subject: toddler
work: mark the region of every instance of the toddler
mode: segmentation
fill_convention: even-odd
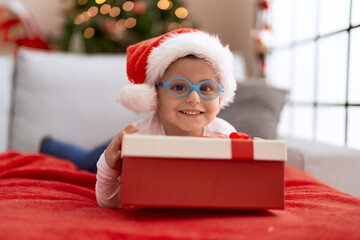
[[[171,135],[184,136],[219,136],[228,137],[230,133],[236,132],[235,128],[226,121],[216,117],[220,109],[228,105],[234,98],[236,87],[236,82],[233,73],[233,58],[232,54],[227,46],[223,46],[217,37],[201,31],[192,29],[179,29],[155,38],[149,39],[128,47],[127,52],[127,72],[130,83],[120,90],[118,101],[125,107],[137,113],[149,112],[147,117],[123,129],[110,143],[98,161],[97,166],[96,196],[99,206],[107,208],[121,208],[120,201],[121,169],[121,147],[123,134]]]

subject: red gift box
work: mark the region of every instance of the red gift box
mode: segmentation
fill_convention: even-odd
[[[284,161],[286,161],[286,145],[285,141],[269,140],[256,140],[188,137],[170,136],[160,136],[138,135],[134,134],[123,136],[122,150],[123,166],[122,170],[121,201],[122,206],[141,207],[175,208],[218,209],[284,209]]]

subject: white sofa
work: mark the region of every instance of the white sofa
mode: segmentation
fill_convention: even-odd
[[[49,135],[58,139],[74,143],[86,148],[91,148],[109,139],[131,122],[143,117],[143,115],[137,115],[125,109],[115,101],[116,95],[123,84],[127,83],[126,70],[126,58],[124,54],[112,55],[78,55],[66,53],[36,51],[22,48],[19,53],[15,67],[11,107],[8,148],[28,152],[38,151],[41,138]],[[304,170],[317,177],[321,180],[343,191],[360,197],[360,151],[314,142],[303,141],[294,139],[288,139],[288,163]],[[281,110],[286,100],[286,91],[253,82],[239,82],[237,96],[233,105],[221,112],[220,116],[233,123],[238,130],[257,136],[265,138],[275,138]]]

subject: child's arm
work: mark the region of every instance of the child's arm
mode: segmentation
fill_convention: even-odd
[[[138,132],[140,128],[138,128],[133,125],[129,125],[116,136],[111,142],[106,150],[101,156],[97,164],[97,168],[96,197],[99,206],[107,208],[121,208],[120,201],[120,188],[121,182],[120,178],[121,170],[121,148],[122,138],[124,134],[130,134]]]

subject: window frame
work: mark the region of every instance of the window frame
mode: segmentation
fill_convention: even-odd
[[[353,0],[350,0],[349,9],[348,27],[324,34],[320,34],[319,28],[320,22],[320,0],[318,0],[316,4],[316,28],[316,33],[314,37],[299,40],[295,39],[295,34],[293,31],[292,41],[289,43],[277,46],[275,42],[271,53],[267,57],[267,61],[270,61],[273,54],[279,51],[289,51],[290,55],[290,65],[289,75],[290,80],[289,85],[290,92],[294,87],[294,76],[296,47],[310,43],[314,43],[314,79],[313,83],[314,95],[312,101],[298,101],[290,96],[286,106],[289,119],[287,119],[286,128],[284,133],[286,137],[296,137],[298,136],[293,136],[295,131],[292,130],[294,123],[294,109],[299,108],[312,108],[313,112],[312,129],[313,130],[311,140],[318,140],[316,133],[319,127],[317,126],[318,120],[319,109],[326,107],[340,107],[345,109],[344,132],[344,139],[343,146],[348,146],[349,108],[360,109],[360,102],[349,102],[350,63],[351,44],[352,30],[360,28],[360,24],[352,25]],[[319,58],[319,42],[323,39],[344,33],[345,31],[347,34],[346,70],[345,77],[346,81],[345,86],[346,93],[345,95],[345,103],[328,103],[319,101],[317,94],[318,94],[319,82],[319,66],[318,62]],[[268,80],[270,84],[275,80],[270,77]],[[290,21],[294,22],[294,15]]]

